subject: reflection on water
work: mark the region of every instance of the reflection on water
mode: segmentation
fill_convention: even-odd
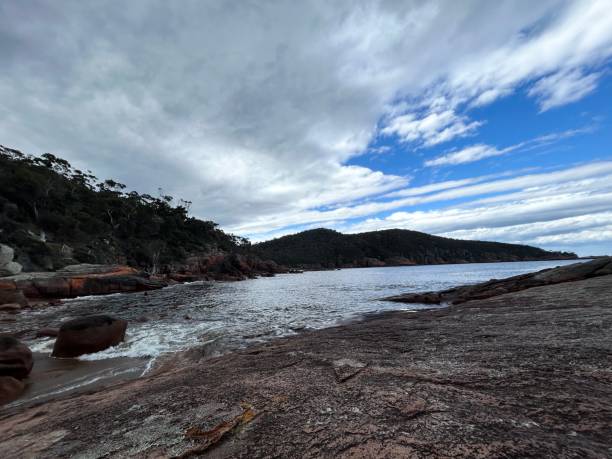
[[[222,351],[279,336],[287,335],[306,328],[321,328],[371,312],[395,309],[417,309],[422,306],[379,301],[380,298],[406,292],[444,289],[458,285],[505,277],[570,263],[572,261],[551,261],[547,262],[524,262],[350,269],[290,274],[231,283],[199,282],[173,286],[146,294],[122,294],[82,298],[66,301],[63,305],[20,314],[17,323],[9,324],[13,331],[55,327],[68,318],[99,313],[107,314],[128,320],[129,324],[126,342],[114,348],[80,358],[92,360],[116,357],[151,357],[205,343],[215,343],[215,349]],[[50,352],[53,340],[33,339],[27,342],[35,351]]]

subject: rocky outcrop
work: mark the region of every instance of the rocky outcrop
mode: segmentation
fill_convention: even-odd
[[[127,322],[123,320],[103,315],[98,315],[79,318],[68,321],[62,324],[59,330],[57,338],[55,342],[52,354],[53,357],[62,357],[66,358],[75,357],[85,354],[98,352],[121,343],[125,338],[125,334],[127,327]]]
[[[55,272],[47,272],[25,273],[0,279],[0,302],[22,302],[25,298],[32,299],[51,299],[68,298],[80,296],[135,292],[158,289],[168,285],[163,280],[149,278],[143,273],[131,267],[118,265],[74,265]],[[16,301],[15,297],[21,300]]]
[[[14,250],[10,247],[4,244],[0,244],[0,277],[10,276],[15,275],[20,273],[22,269],[21,265],[13,260],[14,256]]]
[[[9,376],[20,380],[26,378],[29,374],[33,366],[32,353],[28,347],[12,336],[2,335],[0,338],[0,376]]]
[[[180,282],[201,279],[210,280],[233,281],[242,280],[259,276],[266,276],[289,272],[287,268],[269,260],[262,260],[257,257],[235,253],[215,252],[216,253],[193,255],[189,257],[184,263],[175,265],[171,267],[171,272],[167,277]]]
[[[406,303],[435,304],[441,304],[445,303],[458,304],[477,299],[484,299],[511,292],[519,291],[535,287],[581,280],[605,275],[612,274],[612,257],[602,257],[588,262],[574,264],[516,276],[499,280],[495,279],[479,284],[464,286],[437,292],[424,292],[410,293],[384,298],[385,301],[390,301]]]

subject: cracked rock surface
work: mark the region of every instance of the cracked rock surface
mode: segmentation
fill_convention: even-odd
[[[149,376],[85,394],[0,413],[0,449],[5,457],[191,457],[293,457],[478,458],[501,457],[599,458],[612,457],[612,276],[606,275],[586,280],[550,285],[429,311],[386,313],[364,321],[305,333],[213,359],[196,349],[174,356]]]

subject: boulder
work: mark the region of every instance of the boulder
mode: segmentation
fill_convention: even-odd
[[[17,339],[11,336],[5,335],[0,335],[0,376],[9,376],[18,379],[23,379],[28,376],[33,366],[32,353],[28,347]]]
[[[12,261],[0,266],[0,277],[4,277],[11,276],[19,274],[22,270],[22,266],[19,263]]]
[[[0,277],[12,276],[20,273],[23,267],[18,263],[13,261],[14,255],[14,250],[10,247],[4,244],[0,244]]]
[[[0,267],[7,264],[13,260],[14,256],[14,250],[10,247],[6,245],[2,244],[0,244]]]
[[[127,326],[127,322],[123,320],[103,315],[97,315],[84,317],[67,321],[61,325],[52,353],[52,357],[76,357],[85,354],[98,352],[121,343],[124,339]]]
[[[0,406],[11,402],[19,397],[25,388],[25,383],[22,381],[13,377],[7,376],[0,376]]]

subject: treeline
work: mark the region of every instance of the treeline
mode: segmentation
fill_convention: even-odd
[[[67,161],[49,153],[36,157],[0,146],[0,241],[16,248],[18,262],[27,270],[54,270],[73,263],[125,263],[153,271],[186,258],[189,254],[214,250],[232,251],[244,244],[246,240],[224,233],[213,221],[203,221],[189,216],[190,201],[180,200],[176,203],[173,198],[162,193],[158,197],[126,190],[124,185],[113,180],[100,180],[89,172],[76,169]]]
[[[550,252],[532,246],[478,241],[458,240],[434,236],[414,231],[394,229],[356,234],[344,234],[328,229],[315,229],[260,243],[253,246],[255,253],[262,257],[287,266],[306,268],[322,268],[423,264],[482,262],[536,260],[576,258],[576,254],[564,252]]]

